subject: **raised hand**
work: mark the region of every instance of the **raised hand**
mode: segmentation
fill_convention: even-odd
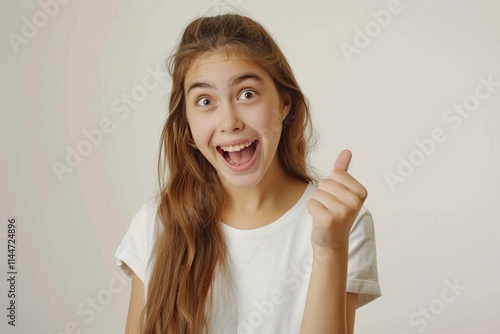
[[[317,189],[308,203],[308,209],[313,218],[313,229],[311,239],[313,247],[319,247],[328,250],[334,250],[339,248],[348,246],[350,230],[367,196],[367,190],[347,172],[353,154],[348,150],[343,150],[338,156],[335,162],[333,170],[328,177],[320,181]]]

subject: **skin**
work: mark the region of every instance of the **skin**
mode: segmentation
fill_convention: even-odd
[[[139,278],[133,271],[132,273],[132,284],[130,300],[128,313],[126,325],[126,329],[125,334],[139,334],[139,326],[141,314],[144,308],[145,303],[144,288],[143,282]]]
[[[185,78],[186,104],[186,112],[192,135],[196,146],[218,172],[220,178],[232,201],[229,209],[223,221],[227,224],[244,229],[260,227],[251,218],[262,218],[260,222],[269,223],[279,216],[281,211],[288,206],[293,206],[293,200],[299,198],[306,185],[291,178],[285,173],[278,159],[276,152],[280,137],[282,122],[290,110],[291,104],[289,95],[280,96],[267,72],[255,64],[233,56],[228,57],[225,53],[212,53],[201,57],[187,73]],[[235,172],[229,169],[217,149],[219,145],[237,140],[258,139],[257,162],[249,169],[243,172]],[[243,78],[246,73],[256,77]],[[244,79],[235,83],[236,78]],[[283,196],[289,192],[292,196]],[[243,222],[242,217],[249,218]]]
[[[291,104],[289,95],[280,95],[266,71],[255,64],[235,56],[217,52],[203,55],[185,75],[186,114],[194,141],[197,147],[217,171],[221,180],[231,199],[228,212],[223,216],[224,223],[240,229],[254,229],[273,222],[292,207],[303,193],[307,185],[287,175],[278,160],[277,147],[280,138],[282,121],[290,110]],[[314,259],[301,330],[302,334],[353,333],[357,295],[346,292],[349,231],[367,195],[366,189],[347,172],[352,155],[350,151],[344,150],[338,157],[330,176],[320,182],[319,186],[308,203],[308,209],[313,218],[313,231],[311,237]],[[242,172],[236,172],[229,169],[217,149],[219,145],[239,139],[259,139],[256,163],[250,168]],[[138,316],[143,307],[144,297],[140,280],[134,275],[127,328],[127,334],[135,333]]]
[[[347,172],[353,154],[348,150],[343,150],[337,158],[333,170],[328,177],[320,181],[319,186],[308,204],[308,208],[313,218],[313,230],[311,238],[314,258],[313,265],[315,269],[311,275],[302,325],[301,334],[311,333],[338,334],[353,333],[356,297],[346,294],[346,280],[347,276],[349,232],[367,196],[367,190]]]

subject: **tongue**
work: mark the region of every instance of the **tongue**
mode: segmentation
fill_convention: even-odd
[[[228,152],[228,155],[232,162],[239,165],[247,163],[252,157],[255,151],[255,148],[251,146],[248,147],[243,149],[237,152]]]

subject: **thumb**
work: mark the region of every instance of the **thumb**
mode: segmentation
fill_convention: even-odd
[[[333,171],[338,171],[336,170],[348,172],[347,171],[352,157],[352,152],[346,149],[345,148],[338,156],[335,162],[334,166]]]

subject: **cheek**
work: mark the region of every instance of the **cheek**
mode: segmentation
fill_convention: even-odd
[[[190,126],[191,132],[193,139],[197,144],[199,146],[200,146],[207,143],[208,142],[210,138],[211,128],[209,124],[210,123],[205,120],[201,119],[198,119],[190,121]]]
[[[203,129],[201,125],[200,126],[201,122],[199,118],[200,117],[195,117],[191,115],[188,114],[187,119],[192,136],[195,141],[200,135],[200,131],[204,130]]]
[[[194,126],[192,128],[191,126],[191,131],[194,141],[199,144],[203,141],[206,135],[203,128],[204,127]]]
[[[281,134],[282,126],[282,120],[281,116],[276,110],[273,111],[268,113],[270,114],[264,115],[263,114],[259,121],[260,128],[264,130],[269,135],[276,136]]]

